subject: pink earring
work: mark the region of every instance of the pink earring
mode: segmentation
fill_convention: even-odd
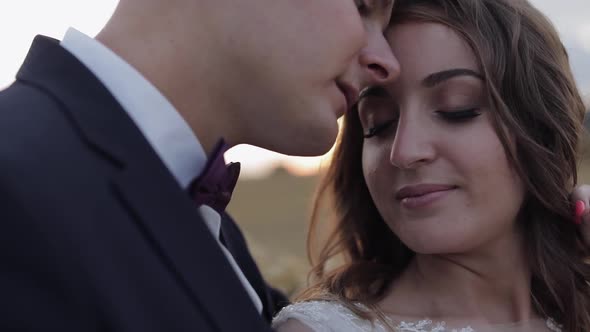
[[[574,222],[576,225],[580,225],[582,222],[582,216],[585,210],[585,204],[583,201],[579,200],[575,202],[575,209]]]

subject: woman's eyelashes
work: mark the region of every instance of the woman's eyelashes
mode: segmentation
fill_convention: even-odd
[[[381,124],[368,128],[367,132],[364,134],[364,138],[367,139],[377,136],[381,134],[392,126],[397,122],[397,119],[392,119]]]
[[[470,120],[481,115],[482,113],[478,107],[471,108],[467,108],[459,110],[451,111],[436,111],[436,114],[444,120],[448,122],[454,123],[465,122]]]
[[[445,122],[454,123],[461,123],[466,122],[479,116],[482,114],[479,108],[467,108],[459,110],[451,111],[436,111],[435,113],[442,118]],[[365,139],[369,139],[373,137],[380,136],[386,133],[392,126],[397,125],[398,120],[399,119],[395,118],[373,126],[368,128],[364,135],[363,135]]]

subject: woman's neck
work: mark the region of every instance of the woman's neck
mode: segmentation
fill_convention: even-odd
[[[400,277],[393,282],[387,295],[380,305],[384,312],[400,316],[427,317],[446,320],[453,319],[477,320],[494,324],[528,320],[536,317],[532,308],[530,292],[530,270],[520,236],[511,234],[479,249],[468,253],[441,255],[426,255],[418,254]]]

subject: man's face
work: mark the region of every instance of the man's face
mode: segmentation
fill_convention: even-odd
[[[303,155],[316,155],[324,153],[333,145],[338,131],[337,119],[355,103],[359,91],[367,85],[387,82],[397,76],[399,67],[382,33],[388,24],[392,5],[390,1],[380,0],[219,0],[213,9],[216,20],[211,23],[220,37],[216,46],[222,46],[224,58],[219,70],[225,78],[223,87],[228,91],[226,103],[234,109],[235,125],[245,143],[256,145],[286,154]]]

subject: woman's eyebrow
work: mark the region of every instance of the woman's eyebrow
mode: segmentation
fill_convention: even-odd
[[[473,70],[464,68],[454,68],[456,69],[451,69],[433,73],[424,78],[421,84],[426,87],[431,88],[445,81],[455,77],[462,76],[470,76],[474,77],[483,81],[484,77],[480,74]]]

